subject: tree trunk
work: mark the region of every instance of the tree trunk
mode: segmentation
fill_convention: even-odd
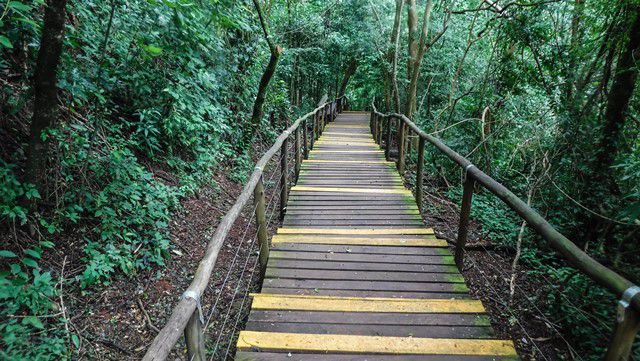
[[[41,138],[44,129],[53,125],[58,116],[57,95],[57,70],[62,49],[66,14],[66,0],[47,0],[46,4],[40,49],[38,55],[34,79],[34,91],[35,95],[33,109],[33,115],[30,127],[29,146],[26,170],[29,181],[35,185],[40,194],[44,196],[43,188],[46,170],[47,150],[46,142]]]
[[[388,54],[388,59],[391,68],[389,76],[389,80],[391,88],[389,92],[393,100],[395,112],[400,113],[400,102],[397,81],[397,53],[399,41],[401,19],[404,2],[404,0],[396,0],[396,4],[394,20],[390,41],[391,42]]]
[[[602,137],[599,143],[596,167],[603,174],[611,174],[610,168],[614,163],[620,147],[622,131],[624,126],[630,100],[633,94],[638,73],[638,69],[635,65],[635,59],[640,49],[640,7],[630,8],[632,23],[628,37],[628,42],[618,59],[616,67],[612,86],[608,94],[607,105],[604,117],[604,125]]]
[[[351,58],[345,71],[345,73],[340,87],[340,91],[339,92],[338,97],[342,96],[345,94],[348,83],[351,77],[355,72],[357,68],[358,64],[355,58]]]
[[[265,38],[269,46],[270,52],[270,59],[263,73],[260,81],[256,98],[254,102],[251,120],[249,125],[243,132],[243,136],[239,146],[244,146],[251,142],[260,125],[264,114],[263,107],[267,89],[276,69],[280,56],[282,52],[282,48],[274,43],[269,32],[269,28],[261,7],[257,0],[253,0],[254,5],[258,14]]]
[[[613,82],[608,94],[601,137],[595,146],[596,152],[595,159],[591,164],[591,175],[585,188],[595,195],[589,199],[588,205],[589,209],[598,209],[601,205],[602,196],[611,196],[619,193],[611,168],[614,164],[622,144],[622,134],[630,101],[633,94],[638,74],[638,70],[634,62],[640,48],[640,6],[635,6],[628,9],[629,16],[627,42],[622,42],[622,49],[617,61],[613,77]],[[603,234],[601,230],[606,228],[606,221],[594,215],[589,215],[585,220],[586,244],[595,244]],[[613,240],[607,239],[607,248],[615,247]],[[609,82],[605,78],[604,82]]]
[[[420,68],[422,60],[428,48],[427,41],[430,16],[433,5],[432,0],[427,0],[423,17],[421,32],[418,38],[417,28],[416,0],[407,0],[408,4],[409,51],[408,70],[409,87],[407,93],[405,113],[407,117],[411,118],[416,109],[417,99],[417,85],[420,72]]]

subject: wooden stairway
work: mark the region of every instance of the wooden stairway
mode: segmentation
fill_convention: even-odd
[[[387,161],[369,133],[368,112],[344,112],[329,124],[302,167],[297,185],[292,188],[283,225],[274,237],[261,293],[253,295],[252,309],[245,330],[238,336],[236,360],[518,360],[512,341],[496,340],[481,301],[471,299],[462,276],[458,271],[445,241],[436,239],[431,228],[425,227],[410,190],[405,189],[393,163]]]

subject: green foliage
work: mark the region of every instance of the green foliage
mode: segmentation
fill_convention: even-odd
[[[36,262],[42,257],[43,247],[48,248],[54,247],[52,242],[41,242],[39,246],[35,246],[25,251],[25,255],[21,258],[11,251],[4,250],[0,251],[0,260],[9,264],[9,269],[0,272],[0,317],[3,321],[0,325],[0,358],[4,360],[58,360],[66,357],[67,351],[64,339],[65,335],[63,319],[54,300],[58,297],[59,292],[50,272],[42,272]]]
[[[38,191],[30,184],[26,183],[22,183],[18,180],[13,172],[14,166],[0,161],[0,220],[5,218],[13,222],[17,221],[21,224],[27,223],[27,215],[28,211],[21,203],[23,197],[29,200],[34,200],[40,198]]]

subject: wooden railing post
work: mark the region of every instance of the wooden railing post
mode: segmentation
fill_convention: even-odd
[[[280,220],[284,219],[284,215],[285,216],[288,198],[288,143],[289,143],[288,139],[289,133],[284,140],[281,146],[280,153],[281,158],[280,161],[280,167],[281,177],[280,181],[281,185],[280,204]]]
[[[385,157],[387,161],[390,161],[390,152],[392,135],[391,134],[391,124],[393,117],[388,117],[387,119],[386,130],[386,134],[385,153]]]
[[[423,196],[423,177],[424,155],[425,140],[423,137],[419,137],[418,147],[417,152],[417,159],[416,182],[416,202],[418,206],[420,212],[424,211],[423,210],[422,200]]]
[[[330,112],[325,111],[323,115],[323,128],[325,127],[327,123],[331,121]],[[330,104],[329,104],[325,106],[325,109],[329,108],[330,110],[331,106]]]
[[[640,287],[632,286],[625,291],[618,303],[616,319],[616,324],[613,336],[608,347],[605,359],[607,361],[625,361],[629,359],[632,347],[636,336],[640,329],[640,314],[632,308],[630,304],[631,300],[640,292]]]
[[[464,266],[464,252],[468,234],[468,226],[474,186],[475,182],[468,172],[469,168],[474,166],[469,164],[465,170],[465,179],[463,189],[463,193],[460,216],[457,239],[455,250],[455,262],[459,270],[462,270]]]
[[[313,149],[316,136],[316,129],[318,113],[320,112],[316,112],[313,116],[311,133],[310,136],[310,145],[309,149],[311,150]]]
[[[185,340],[187,347],[188,359],[195,361],[205,361],[205,348],[202,319],[200,314],[200,310],[196,309],[191,316],[184,330]]]
[[[405,140],[406,130],[405,132],[406,127],[403,121],[400,119],[398,120],[397,137],[398,158],[397,161],[397,168],[401,176],[405,175],[404,174],[405,164]]]
[[[303,130],[303,157],[304,159],[308,159],[309,148],[308,137],[307,121],[306,119],[302,122]]]
[[[259,256],[259,261],[261,268],[261,275],[263,275],[268,261],[269,253],[269,249],[267,227],[266,216],[264,187],[262,175],[258,181],[254,189],[254,195],[255,211],[257,223],[257,237],[259,244],[260,251]]]
[[[374,139],[375,139],[375,131],[373,126],[374,122],[375,114],[372,112],[371,111],[369,121],[370,131]]]
[[[373,125],[373,129],[374,141],[378,142],[378,126],[379,118],[380,118],[377,114],[373,113],[374,114]]]
[[[382,116],[378,116],[377,133],[377,143],[378,143],[381,148],[382,146],[382,123],[384,118]]]
[[[301,166],[302,158],[301,160],[302,155],[301,146],[300,127],[298,126],[295,130],[295,165],[294,169],[295,175],[295,183],[297,184],[299,176],[299,174]]]

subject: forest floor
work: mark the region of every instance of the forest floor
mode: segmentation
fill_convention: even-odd
[[[545,289],[543,280],[530,276],[527,269],[519,264],[515,273],[516,280],[513,295],[511,295],[510,285],[512,273],[513,250],[496,247],[484,234],[481,225],[471,219],[469,227],[468,241],[465,253],[465,266],[463,274],[472,295],[483,302],[498,339],[512,339],[522,360],[570,360],[575,358],[557,325],[541,311],[549,307],[545,295],[540,293]],[[428,226],[433,227],[437,237],[447,240],[451,246],[456,242],[459,219],[459,200],[450,200],[433,178],[427,178],[424,182],[425,187],[424,206],[428,211],[423,216]],[[415,180],[415,173],[407,177]]]
[[[72,331],[85,336],[86,346],[81,348],[81,358],[105,360],[137,360],[142,357],[155,336],[166,322],[184,290],[189,286],[194,272],[205,253],[207,243],[222,218],[232,206],[244,187],[226,177],[229,172],[223,168],[218,170],[214,179],[215,187],[203,187],[195,195],[182,200],[180,210],[175,214],[170,226],[172,254],[164,266],[143,272],[133,278],[122,277],[89,297],[78,297],[67,312],[76,315],[71,320]],[[232,228],[220,252],[208,287],[201,301],[208,349],[217,351],[214,360],[221,360],[234,355],[237,330],[242,328],[249,310],[250,303],[247,294],[259,290],[256,264],[258,251],[254,236],[256,231],[251,201]],[[267,169],[265,173],[265,188],[268,215],[277,214],[277,196],[274,191],[275,187],[269,187],[269,181],[279,177],[275,169]],[[184,349],[183,338],[170,359],[182,360],[186,355],[174,353]],[[277,217],[272,217],[270,224],[270,236],[278,227]],[[261,150],[253,154],[263,154]]]

